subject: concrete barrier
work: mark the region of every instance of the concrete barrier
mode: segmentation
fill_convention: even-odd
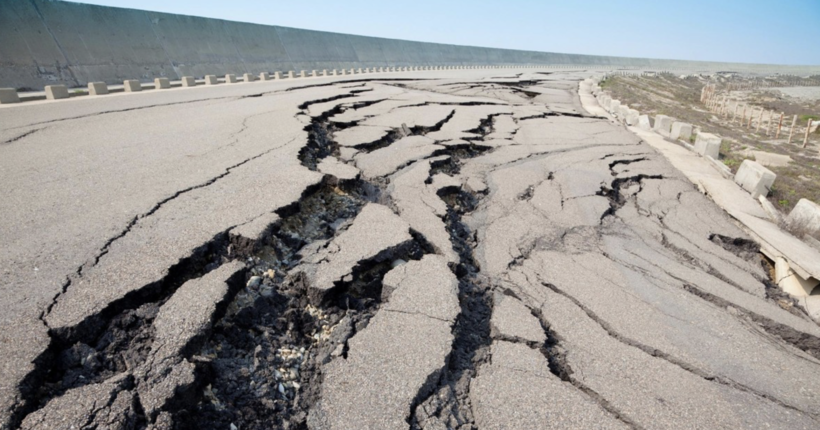
[[[246,83],[254,82],[256,79],[254,75],[250,73],[247,73],[243,74],[243,81]]]
[[[752,195],[755,200],[759,196],[766,196],[771,188],[777,176],[768,169],[754,161],[748,160],[744,160],[737,172],[734,178],[735,182]]]
[[[69,98],[69,93],[67,87],[64,85],[47,85],[45,89],[47,99],[52,100],[62,99]]]
[[[155,89],[167,89],[171,88],[170,81],[168,78],[156,78],[154,79],[154,83]]]
[[[88,85],[88,93],[93,96],[104,95],[109,94],[108,87],[104,82],[90,82]]]
[[[19,97],[15,88],[0,88],[0,104],[20,103]]]
[[[639,115],[637,125],[640,128],[647,131],[650,131],[651,129],[650,119],[649,119],[648,115]]]
[[[228,84],[237,83],[237,79],[235,74],[226,74],[225,77],[225,83],[230,83]]]
[[[194,77],[190,76],[183,76],[181,80],[183,88],[184,87],[192,87],[196,86],[196,81]]]
[[[656,115],[653,130],[664,136],[669,136],[670,134],[672,122],[672,118],[665,115]]]
[[[699,133],[696,138],[696,141],[694,147],[695,152],[705,157],[706,156],[712,157],[713,159],[718,160],[720,147],[722,140],[720,136],[709,133]]]
[[[288,79],[292,79],[296,76],[295,75],[294,71],[288,71],[287,73],[287,77]]]
[[[670,135],[670,139],[689,141],[692,135],[693,127],[691,124],[680,122],[673,122]]]
[[[341,75],[346,75],[347,73],[346,69],[341,69]]]
[[[124,91],[127,92],[138,92],[142,91],[142,86],[139,80],[124,80],[123,83]]]
[[[805,230],[805,234],[814,234],[820,230],[820,205],[807,199],[801,198],[786,218],[785,220],[787,224],[797,227],[798,225],[803,230]]]
[[[629,107],[626,105],[620,105],[618,109],[618,116],[624,123],[629,112]]]
[[[305,70],[301,70],[299,74],[300,77],[302,78],[306,78],[307,76],[307,72]]]
[[[206,85],[216,85],[219,83],[218,79],[216,75],[206,75],[204,79]]]
[[[627,124],[628,125],[632,126],[637,125],[640,114],[637,110],[633,109],[629,109],[625,120]]]
[[[275,80],[281,80],[282,78],[281,72],[277,71],[276,73],[275,71],[272,77]]]
[[[319,75],[318,76],[318,71],[316,70],[312,70],[310,76],[314,77],[318,77]]]
[[[271,79],[269,73],[267,72],[260,72],[259,76],[259,80],[262,81],[267,81]]]
[[[358,68],[357,71],[358,74],[362,74],[363,73],[363,69],[362,68]]]

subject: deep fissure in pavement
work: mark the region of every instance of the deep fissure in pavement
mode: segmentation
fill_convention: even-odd
[[[432,249],[420,234],[411,232],[414,239],[357,264],[353,269],[351,279],[336,282],[330,291],[320,296],[311,290],[307,279],[297,267],[302,257],[298,252],[307,245],[324,243],[346,229],[365,203],[385,200],[377,184],[360,180],[340,181],[334,179],[324,182],[320,190],[294,204],[288,215],[275,225],[267,239],[252,246],[253,251],[247,262],[251,267],[247,287],[238,293],[228,308],[227,316],[215,324],[212,336],[197,356],[208,358],[195,398],[181,398],[170,406],[176,427],[182,429],[224,429],[234,425],[242,429],[285,428],[305,429],[307,413],[320,396],[323,376],[320,368],[333,359],[346,357],[348,340],[367,325],[371,317],[377,312],[381,301],[382,279],[398,260],[418,260]],[[340,128],[328,119],[346,108],[338,106],[313,119],[309,133],[310,151],[300,153],[304,165],[315,166],[323,158],[334,154],[338,147],[331,134]]]
[[[455,115],[455,109],[443,119],[430,127],[418,126],[408,127],[404,124],[400,127],[395,128],[389,131],[386,135],[381,138],[371,142],[363,143],[353,147],[362,152],[367,153],[390,146],[394,142],[402,138],[410,136],[423,136],[429,133],[438,131]]]
[[[52,399],[72,389],[99,382],[132,369],[143,362],[151,350],[154,333],[152,323],[160,308],[184,282],[200,277],[227,261],[230,239],[227,232],[223,232],[207,243],[199,247],[188,257],[171,267],[164,279],[127,294],[101,311],[87,318],[75,326],[60,330],[49,330],[51,341],[49,347],[35,364],[35,368],[20,387],[23,398],[16,408],[10,421],[13,427],[17,427],[27,415],[43,407]]]
[[[462,216],[476,209],[479,201],[478,196],[455,187],[448,187],[440,190],[438,194],[448,207],[445,222],[454,249],[459,256],[459,262],[453,269],[458,279],[458,298],[461,309],[453,329],[454,341],[444,367],[438,375],[438,381],[432,384],[425,384],[417,394],[411,405],[408,421],[412,429],[441,428],[442,424],[447,428],[466,430],[476,428],[469,395],[471,380],[475,377],[478,366],[487,360],[491,342],[490,331],[490,321],[493,305],[490,285],[479,277],[480,268],[473,258],[473,251],[476,245],[472,232],[462,221]]]

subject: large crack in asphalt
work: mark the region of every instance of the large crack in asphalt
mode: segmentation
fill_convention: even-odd
[[[387,147],[396,141],[404,137],[411,136],[423,136],[429,133],[438,131],[448,122],[452,119],[455,114],[455,110],[452,110],[447,116],[440,121],[429,127],[416,125],[410,128],[403,124],[399,127],[393,129],[381,138],[371,142],[364,143],[354,146],[355,149],[366,153]]]
[[[309,245],[328,241],[344,230],[366,202],[377,202],[384,198],[377,184],[361,180],[341,181],[331,178],[315,193],[299,201],[293,212],[274,226],[268,238],[254,245],[246,263],[251,267],[247,287],[234,296],[225,318],[216,323],[213,334],[196,356],[204,366],[195,397],[181,395],[171,403],[168,410],[177,429],[243,428],[306,428],[307,413],[321,395],[322,366],[336,358],[347,356],[347,340],[364,328],[379,308],[382,298],[382,279],[397,261],[418,260],[432,248],[420,234],[412,232],[413,240],[382,252],[373,258],[358,262],[349,278],[336,282],[328,293],[318,296],[312,293],[307,278],[297,269],[302,257],[298,252]],[[307,128],[309,132],[308,146],[300,154],[303,165],[312,169],[324,158],[338,152],[338,145],[332,138],[333,132],[345,126],[330,122],[329,118],[348,109],[340,105],[314,118]],[[357,108],[374,102],[353,105],[348,108]]]
[[[168,408],[177,429],[224,429],[233,426],[244,429],[283,428],[306,428],[307,412],[319,397],[322,378],[321,367],[334,357],[346,354],[346,347],[337,352],[336,345],[343,344],[363,328],[378,309],[381,295],[381,281],[395,260],[417,260],[425,253],[416,241],[392,250],[379,259],[360,261],[352,272],[352,279],[337,284],[331,293],[319,301],[311,300],[308,282],[302,275],[287,274],[301,262],[300,249],[311,243],[330,239],[343,229],[346,221],[355,217],[365,202],[374,200],[379,191],[356,182],[337,186],[327,185],[313,195],[301,201],[299,211],[283,220],[247,260],[251,275],[246,285],[232,300],[226,316],[215,324],[213,334],[197,354],[205,368],[195,398],[181,396]]]
[[[491,296],[491,286],[488,281],[480,276],[480,268],[472,255],[477,242],[472,232],[462,221],[462,216],[476,209],[479,199],[476,195],[455,187],[447,187],[439,191],[439,195],[448,207],[445,222],[453,247],[460,259],[453,269],[458,279],[458,297],[461,310],[453,329],[454,341],[444,366],[438,374],[435,383],[425,384],[417,394],[411,405],[408,421],[411,429],[449,428],[466,430],[476,428],[469,395],[471,382],[475,377],[480,364],[487,361],[491,342],[490,325],[493,304]]]

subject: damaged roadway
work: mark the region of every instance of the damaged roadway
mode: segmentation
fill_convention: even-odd
[[[0,428],[234,429],[331,429],[758,428],[813,429],[820,425],[820,328],[773,287],[750,238],[660,154],[618,124],[585,112],[576,91],[585,71],[556,72],[461,70],[256,83],[30,104],[0,109],[2,279],[0,283]]]

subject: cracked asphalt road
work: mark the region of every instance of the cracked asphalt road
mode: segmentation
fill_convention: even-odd
[[[576,89],[584,71],[545,73],[467,70],[232,85],[30,104],[0,110],[0,236],[4,241],[0,258],[0,424],[2,428],[239,429],[371,429],[762,428],[811,429],[820,427],[820,327],[804,315],[779,307],[757,254],[726,239],[750,240],[733,221],[649,146],[619,125],[584,112]]]

